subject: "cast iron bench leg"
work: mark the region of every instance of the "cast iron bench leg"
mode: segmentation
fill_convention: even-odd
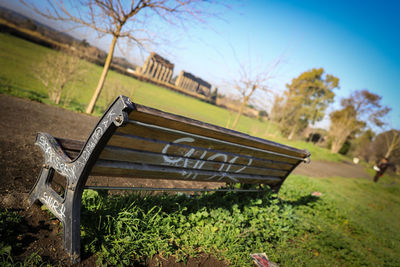
[[[63,198],[51,188],[51,182],[55,172],[53,168],[49,166],[43,166],[41,170],[37,181],[33,189],[29,195],[29,204],[32,205],[36,200],[40,200],[63,224],[63,246],[64,248],[70,256],[73,263],[76,263],[80,261],[80,218],[81,200],[82,192],[75,192],[76,188],[71,189],[67,188],[65,190],[65,198]]]
[[[129,113],[134,110],[134,106],[127,97],[119,96],[104,114],[89,137],[78,157],[72,160],[68,157],[55,139],[51,135],[44,133],[38,133],[35,144],[39,146],[43,151],[44,155],[44,164],[39,175],[38,179],[29,196],[30,206],[38,199],[63,223],[63,242],[64,248],[69,254],[73,263],[80,262],[80,222],[81,200],[84,187],[89,174],[92,167],[95,163],[100,153],[112,135],[118,127],[123,126],[127,122]],[[51,188],[51,182],[54,176],[55,171],[66,178],[67,184],[63,198]]]

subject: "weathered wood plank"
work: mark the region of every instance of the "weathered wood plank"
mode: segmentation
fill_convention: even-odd
[[[121,147],[137,150],[159,153],[165,151],[166,154],[174,156],[182,156],[189,157],[193,159],[207,159],[212,158],[210,160],[224,162],[225,157],[215,155],[223,154],[227,157],[226,162],[231,161],[233,157],[238,157],[235,163],[246,165],[252,160],[251,166],[287,170],[291,170],[295,164],[293,164],[275,161],[233,153],[229,152],[225,150],[223,153],[220,151],[204,148],[192,147],[183,142],[181,143],[172,143],[141,137],[123,134],[116,134],[109,140],[108,145],[112,146]]]
[[[83,147],[84,143],[83,141],[79,141],[75,140],[60,138],[55,138],[56,140],[64,151],[68,156],[70,159],[74,159],[78,156],[80,152]]]
[[[227,151],[234,153],[272,160],[294,164],[298,162],[302,159],[290,158],[292,157],[280,154],[276,154],[273,152],[235,144],[218,140],[212,138],[189,134],[182,132],[160,128],[153,128],[153,126],[144,124],[139,124],[132,122],[123,127],[119,128],[117,132],[125,134],[128,134],[137,136],[148,137],[152,139],[159,140],[170,143],[184,143],[191,146],[199,148],[223,151]]]
[[[188,157],[182,157],[159,153],[146,152],[130,149],[107,146],[98,158],[106,160],[124,161],[134,163],[180,167],[190,169],[198,169],[214,171],[222,171],[235,173],[239,173],[261,175],[270,175],[280,177],[285,177],[288,173],[288,171],[267,168],[263,168],[250,166],[252,161],[248,161],[246,165],[235,163],[238,157],[231,158],[231,160],[223,162],[217,162],[210,160],[193,159]]]
[[[81,141],[69,139],[59,138],[55,138],[56,140],[64,150],[76,151],[80,152],[83,147],[84,143],[84,141]]]
[[[252,157],[241,156],[237,154],[226,152],[227,160],[228,162],[236,158],[234,168],[239,168],[239,166],[247,166],[251,158],[252,161],[252,166],[257,167],[270,169],[283,170],[276,175],[286,173],[294,166],[291,164],[274,162],[267,160],[262,160]],[[154,150],[150,149],[150,151],[157,152],[163,149],[167,143],[158,143],[154,144],[154,140],[139,139],[134,137],[128,142],[123,138],[117,142],[118,144],[122,143],[125,145],[129,144],[129,147],[134,148],[134,150],[147,147],[154,148]],[[75,140],[57,138],[56,139],[67,154],[72,159],[79,155],[80,150],[83,146],[84,142]],[[173,157],[182,155],[182,151],[185,150],[190,151],[191,147],[180,144],[171,144],[168,150],[170,152],[167,156]],[[115,155],[115,160],[125,160],[131,162],[142,162],[139,155],[129,155],[130,149],[127,149],[126,155]],[[217,151],[209,150],[201,150],[201,152],[193,153],[189,158],[193,160],[199,160],[204,155],[203,159],[206,159],[213,155],[213,153],[217,153]],[[107,153],[110,149],[110,154],[115,147],[106,146],[102,154]],[[213,159],[213,161],[218,161],[223,162],[224,157],[218,157]],[[125,148],[118,148],[121,152],[125,151]],[[120,137],[114,135],[113,139],[119,139]],[[110,155],[105,157],[110,160]],[[114,140],[111,144],[115,143]],[[100,156],[101,159],[104,156]],[[136,154],[140,152],[135,152]]]
[[[137,109],[130,113],[129,118],[132,120],[180,130],[191,133],[219,139],[248,146],[252,146],[258,148],[286,154],[298,157],[305,158],[309,156],[309,152],[280,144],[238,132],[214,125],[195,120],[181,116],[175,115],[137,104],[135,105]]]
[[[269,176],[252,175],[239,173],[231,173],[200,170],[189,169],[173,167],[158,166],[114,161],[98,160],[92,170],[92,175],[123,177],[131,177],[161,179],[182,180],[207,181],[212,182],[234,182],[249,183],[276,184],[282,181],[279,177]]]

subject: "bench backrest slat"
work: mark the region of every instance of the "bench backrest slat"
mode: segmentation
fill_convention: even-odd
[[[198,159],[181,156],[175,156],[157,153],[140,151],[131,149],[107,146],[103,151],[99,158],[103,160],[127,162],[144,164],[148,164],[164,166],[171,166],[171,164],[165,161],[164,157],[167,157],[175,161],[180,162],[179,166],[190,168],[199,167],[200,165],[202,170],[207,170],[214,171],[221,168],[221,162],[217,162],[205,159]],[[266,175],[266,174],[275,176],[284,177],[288,171],[278,169],[268,168],[264,166],[260,167],[248,166],[243,164],[239,164],[236,160],[234,163],[230,163],[231,167],[230,172],[237,170],[243,169],[242,173],[261,175]],[[248,159],[246,163],[248,163]]]
[[[157,140],[169,143],[183,143],[189,145],[193,142],[193,146],[209,150],[229,151],[233,153],[237,153],[245,155],[249,155],[281,162],[296,163],[303,158],[297,158],[293,156],[278,153],[249,146],[238,144],[223,140],[180,131],[180,130],[171,129],[138,122],[130,121],[126,126],[118,129],[117,133],[136,136],[146,136],[151,138]],[[180,140],[188,140],[186,141],[178,141]]]
[[[132,137],[130,144],[127,144],[123,137],[117,135],[112,138],[117,139],[118,143],[125,143],[125,146],[130,145],[136,149],[132,149],[125,147],[116,147],[108,145],[104,149],[99,158],[108,160],[113,159],[121,161],[136,162],[144,163],[151,159],[146,156],[147,155],[155,152],[146,152],[140,149],[144,149],[150,143],[156,142],[156,141],[139,137]],[[252,166],[256,167],[273,169],[285,171],[289,171],[293,168],[293,164],[279,162],[251,157],[253,161]],[[59,138],[56,139],[65,152],[69,155],[71,159],[75,158],[79,153],[84,143],[83,141],[79,141]],[[168,150],[169,154],[164,154],[169,157],[177,157],[178,154],[182,152],[182,149],[190,149],[190,147],[182,144],[171,144]],[[247,166],[250,157],[228,152],[225,152],[229,158],[238,157],[233,166]],[[210,162],[206,160],[200,160],[199,154],[195,154],[190,157],[180,157],[183,159],[205,161]],[[219,158],[215,158],[214,161],[223,161]],[[214,150],[209,150],[210,152],[219,153]],[[167,144],[163,143],[160,147],[161,148]],[[152,160],[156,160],[153,156]],[[192,162],[188,162],[189,166]],[[154,148],[154,145],[149,146]]]
[[[175,143],[171,143],[148,138],[130,135],[123,135],[115,134],[108,143],[109,146],[122,147],[130,149],[159,153],[163,151],[168,144],[166,155],[175,156],[182,156],[186,154],[186,156],[194,159],[203,159],[207,157],[202,155],[205,153],[211,154],[212,153],[216,154],[222,151],[220,151],[201,147],[190,145],[192,144],[187,142]],[[238,157],[235,163],[247,165],[250,159],[253,159],[252,165],[256,166],[283,169],[287,170],[292,168],[293,164],[265,159],[231,152],[225,150],[225,153],[229,158],[234,157]],[[192,148],[199,151],[196,153],[191,153],[190,156],[186,153]],[[217,157],[212,161],[223,162],[223,158]],[[183,151],[188,151],[185,153],[182,154]]]
[[[248,146],[251,146],[270,151],[291,155],[297,157],[304,158],[309,156],[309,152],[304,150],[297,149],[263,139],[255,137],[221,127],[177,115],[164,112],[144,106],[136,104],[136,110],[132,111],[129,116],[129,119],[159,126],[176,129],[186,132],[214,138]]]

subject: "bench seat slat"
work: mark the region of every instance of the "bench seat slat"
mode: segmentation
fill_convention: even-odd
[[[201,170],[188,169],[175,167],[159,166],[116,161],[98,160],[92,170],[92,175],[123,177],[151,178],[158,179],[170,179],[174,180],[178,177],[184,177],[180,180],[226,182],[260,183],[271,185],[276,184],[282,181],[282,179],[278,177],[270,176],[252,175],[239,173],[230,173]]]
[[[64,151],[69,157],[71,159],[75,159],[79,154],[79,153],[83,147],[84,143],[83,141],[74,140],[61,138],[55,138],[56,140]]]
[[[130,113],[129,118],[133,120],[165,127],[169,127],[190,133],[211,137],[244,145],[256,147],[262,149],[290,155],[297,157],[304,158],[309,157],[309,152],[305,150],[302,150],[290,147],[270,141],[255,137],[242,133],[206,123],[196,120],[173,114],[168,113],[158,110],[137,104],[135,105],[137,109]]]
[[[162,152],[166,145],[170,145],[167,150],[168,155],[179,156],[185,155],[192,148],[198,150],[191,155],[190,158],[197,159],[208,158],[212,155],[218,153],[222,153],[222,151],[212,150],[205,148],[190,146],[184,143],[177,143],[175,144],[167,142],[130,135],[124,134],[122,135],[116,134],[109,140],[108,145],[117,147],[121,147],[138,150],[158,153]],[[294,164],[290,164],[290,163],[264,159],[256,157],[250,157],[246,155],[224,151],[223,153],[227,155],[228,159],[227,161],[234,157],[238,157],[235,163],[246,165],[252,160],[252,166],[263,167],[275,169],[290,170],[293,168]],[[222,162],[224,158],[217,157],[212,160]],[[205,156],[202,157],[205,152],[207,152]]]
[[[208,137],[204,137],[196,135],[187,134],[182,132],[172,130],[156,129],[150,125],[138,124],[131,122],[124,127],[119,128],[116,132],[140,136],[147,136],[153,139],[171,143],[173,142],[177,142],[183,138],[189,138],[192,142],[187,141],[181,143],[206,149],[210,149],[224,151],[246,155],[250,155],[261,158],[262,158],[295,164],[302,159],[295,159],[288,156],[277,155],[272,152],[259,149],[253,149],[249,147],[238,145]]]
[[[148,164],[166,166],[174,166],[183,167],[191,169],[198,169],[214,171],[221,169],[222,171],[227,169],[231,172],[238,172],[247,174],[268,175],[283,177],[287,175],[288,171],[286,171],[275,169],[265,168],[249,166],[241,164],[235,164],[236,158],[233,158],[232,162],[218,162],[207,160],[193,159],[191,158],[175,156],[158,153],[139,151],[130,149],[107,146],[100,155],[99,159],[110,160],[123,161],[135,163]],[[169,163],[168,160],[174,161]],[[167,158],[167,161],[164,159]]]
[[[68,150],[73,151],[80,152],[83,147],[84,143],[84,141],[75,140],[62,138],[55,138],[56,140],[64,150]]]

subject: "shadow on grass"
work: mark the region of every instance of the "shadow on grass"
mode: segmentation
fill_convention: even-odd
[[[189,218],[199,212],[211,212],[235,214],[244,213],[246,209],[263,209],[270,207],[270,212],[265,212],[266,216],[280,214],[283,209],[290,207],[291,208],[309,204],[318,201],[319,197],[309,196],[303,196],[293,201],[288,201],[279,199],[276,194],[271,191],[267,191],[262,195],[253,193],[237,192],[220,192],[204,193],[197,195],[175,194],[152,194],[140,192],[121,195],[109,195],[106,190],[98,191],[88,191],[84,193],[81,223],[86,232],[82,237],[82,259],[88,258],[97,253],[104,242],[108,242],[104,239],[105,235],[113,231],[110,227],[111,223],[105,223],[105,221],[110,222],[116,220],[121,213],[135,211],[141,211],[133,214],[133,219],[142,220],[141,216],[149,214],[156,216],[160,215],[172,218],[178,221],[183,217]],[[124,225],[125,221],[120,223]],[[139,214],[140,216],[134,217]]]
[[[103,211],[111,215],[119,212],[133,203],[137,206],[144,210],[151,210],[156,206],[161,208],[161,212],[172,213],[182,209],[182,207],[186,207],[184,214],[193,213],[205,208],[210,209],[215,209],[222,208],[231,212],[234,206],[241,210],[248,206],[254,205],[258,206],[279,205],[290,205],[294,207],[305,205],[318,201],[321,198],[309,195],[303,196],[295,200],[283,200],[278,198],[276,193],[268,190],[261,193],[247,192],[208,192],[193,195],[187,194],[168,194],[164,193],[156,194],[140,192],[110,195],[107,190],[98,190],[96,195],[90,196],[86,195],[88,201],[86,205],[89,205],[88,211],[92,210],[91,204],[97,207],[102,206]]]
[[[34,91],[6,83],[5,84],[4,79],[0,79],[0,93],[14,96],[22,98],[25,98],[41,103],[46,99],[47,99],[47,95],[46,94],[35,91]]]
[[[53,105],[55,104],[50,101],[47,94],[42,92],[39,92],[31,90],[16,86],[10,83],[4,79],[0,78],[0,94],[5,94],[21,98],[29,99],[41,103],[45,103]],[[85,108],[85,105],[73,99],[66,104],[63,99],[60,104],[61,105],[56,105],[61,107],[78,112],[84,112]]]

